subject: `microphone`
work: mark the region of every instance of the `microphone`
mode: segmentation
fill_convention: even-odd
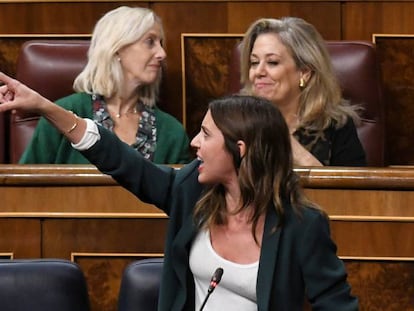
[[[210,284],[208,289],[207,294],[199,310],[200,311],[202,311],[210,295],[214,290],[217,286],[221,280],[224,270],[221,268],[217,268],[214,273],[211,279]]]

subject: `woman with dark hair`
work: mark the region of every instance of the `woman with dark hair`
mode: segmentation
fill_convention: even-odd
[[[139,198],[160,208],[169,216],[169,225],[166,239],[164,268],[158,310],[272,310],[303,310],[306,297],[315,310],[358,310],[358,300],[352,296],[344,264],[336,255],[336,246],[330,237],[329,220],[321,210],[305,198],[292,167],[293,162],[288,128],[280,111],[268,100],[250,96],[232,96],[212,101],[201,125],[201,129],[190,144],[196,149],[197,159],[179,169],[155,164],[145,159],[111,132],[88,119],[82,119],[43,98],[17,81],[0,74],[0,80],[5,83],[0,89],[0,112],[13,109],[35,110],[47,119],[102,172],[111,176]],[[220,284],[212,295],[207,294],[212,274],[219,266],[224,272]]]

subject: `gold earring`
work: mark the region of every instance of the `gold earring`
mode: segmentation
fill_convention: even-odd
[[[301,76],[299,86],[300,88],[304,88],[305,87],[305,83],[303,78]]]

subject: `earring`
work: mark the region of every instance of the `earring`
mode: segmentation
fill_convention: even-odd
[[[120,62],[121,62],[121,58],[119,57],[117,57],[117,61]]]
[[[301,76],[300,80],[299,85],[300,88],[304,88],[305,86],[305,82],[303,78]]]

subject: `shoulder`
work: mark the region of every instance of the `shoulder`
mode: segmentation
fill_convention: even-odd
[[[56,104],[68,110],[70,110],[82,117],[87,117],[92,111],[92,102],[91,95],[86,93],[81,92],[83,93],[74,93],[68,96],[62,98],[56,101]]]
[[[180,184],[187,182],[194,183],[194,179],[195,180],[198,185],[197,177],[198,179],[198,167],[200,162],[196,159],[183,166],[178,170],[177,179],[177,183]]]
[[[348,116],[342,126],[338,127],[342,129],[355,130],[356,128],[356,124],[354,120],[351,116]]]
[[[330,126],[324,130],[332,133],[339,132],[347,131],[345,132],[352,131],[356,131],[356,124],[354,120],[351,116],[344,117],[344,121],[340,122],[336,120],[331,120]]]
[[[340,139],[348,140],[352,139],[353,140],[358,138],[357,129],[356,125],[352,117],[347,117],[345,121],[341,124],[340,124],[336,121],[332,121],[331,125],[325,130],[325,134],[327,137],[331,137],[332,140],[342,140]]]
[[[286,218],[285,223],[286,228],[289,228],[296,232],[300,235],[306,234],[305,232],[312,227],[324,227],[329,230],[329,219],[325,212],[319,209],[312,207],[303,207],[299,211],[295,211],[291,208],[285,209]]]
[[[179,121],[173,116],[163,111],[157,107],[154,108],[155,115],[157,122],[157,126],[158,124],[161,126],[167,126],[169,127],[173,126],[179,128],[183,128],[183,126],[181,122]]]
[[[325,212],[322,210],[312,207],[308,207],[310,206],[306,207],[303,207],[301,211],[302,211],[302,215],[303,219],[307,222],[315,222],[313,221],[322,222],[327,222],[329,221],[327,216]]]
[[[188,148],[188,137],[185,129],[182,123],[178,121],[175,117],[163,111],[158,108],[155,108],[156,126],[158,134],[157,135],[157,139],[163,144],[167,144],[167,142],[174,143],[172,144],[177,144],[177,142],[180,142],[179,146],[185,146],[185,148]]]

